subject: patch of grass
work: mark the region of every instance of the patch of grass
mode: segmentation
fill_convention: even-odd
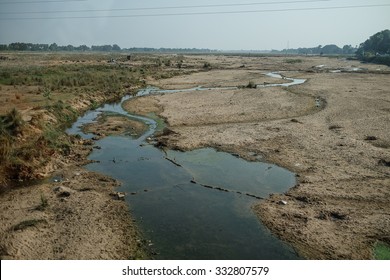
[[[209,62],[205,62],[203,66],[204,69],[211,69],[211,64]]]
[[[40,203],[35,209],[35,210],[42,211],[48,207],[48,201],[46,197],[43,195],[45,194],[41,194],[40,199]]]
[[[21,115],[19,111],[14,108],[9,112],[9,113],[4,116],[0,116],[0,133],[7,133],[10,135],[14,136],[21,132],[22,127],[24,123],[24,122]]]
[[[60,125],[61,128],[64,128],[68,126],[77,119],[77,112],[71,107],[60,100],[53,104],[54,105],[47,106],[47,110],[52,113],[53,113],[57,120]]]
[[[99,103],[92,99],[89,101],[91,102],[90,109],[93,110],[97,109],[100,105]]]
[[[304,61],[301,59],[287,59],[283,62],[290,64],[302,63]]]
[[[7,135],[2,133],[0,136],[0,164],[1,164],[7,161],[10,157],[12,153],[12,141],[11,137]]]
[[[46,144],[46,145],[54,151],[55,150],[60,151],[62,154],[67,155],[70,153],[70,145],[71,145],[67,136],[59,127],[51,126],[53,125],[47,124],[43,130],[43,134],[41,138]]]
[[[24,123],[18,111],[14,109],[9,114],[0,117],[0,183],[5,186],[9,180],[28,179],[33,178],[35,168],[46,163],[50,158],[57,151],[65,155],[70,154],[70,143],[69,138],[63,130],[63,125],[65,125],[75,117],[75,113],[68,109],[64,104],[58,102],[52,106],[49,106],[49,111],[53,113],[60,124],[46,123],[42,124],[38,127],[42,129],[42,133],[35,135],[29,135],[29,141],[18,141],[17,135],[22,132],[22,127]]]
[[[377,242],[374,247],[374,256],[376,260],[390,260],[390,246],[383,242]]]

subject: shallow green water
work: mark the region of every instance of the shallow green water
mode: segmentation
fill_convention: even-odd
[[[112,136],[104,138],[95,144],[102,148],[94,150],[89,158],[98,162],[87,165],[88,169],[109,175],[121,181],[123,185],[117,190],[126,192],[126,201],[151,250],[157,259],[298,259],[299,257],[290,246],[279,240],[265,228],[252,211],[250,206],[259,201],[255,197],[265,197],[271,193],[286,191],[295,184],[295,174],[274,165],[258,162],[248,162],[227,153],[219,152],[209,148],[187,152],[169,151],[165,153],[152,145],[146,143],[145,139],[153,133],[157,125],[154,120],[137,116],[133,116],[149,124],[150,130],[137,140],[127,136]],[[78,133],[85,137],[91,137],[91,135],[82,134],[78,126],[93,121],[100,111],[111,111],[129,116],[118,103],[104,106],[88,113],[74,124],[68,133]]]

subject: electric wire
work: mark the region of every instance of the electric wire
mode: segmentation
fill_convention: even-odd
[[[46,3],[55,3],[72,2],[85,2],[89,0],[43,0],[41,1],[16,1],[0,2],[0,5],[4,5],[19,4],[29,4]]]
[[[72,10],[64,10],[42,11],[29,11],[7,12],[0,12],[0,14],[37,14],[72,13],[95,12],[107,12],[130,11],[155,10],[180,9],[205,8],[228,7],[247,6],[266,5],[289,4],[313,3],[324,2],[329,2],[334,0],[302,0],[298,1],[289,1],[267,2],[240,3],[226,4],[217,4],[197,5],[175,6],[146,7],[134,8],[122,8],[100,9],[94,9]]]
[[[390,4],[376,4],[372,5],[359,5],[341,6],[321,7],[299,8],[267,9],[269,10],[252,10],[230,11],[199,12],[175,13],[148,14],[142,14],[120,15],[102,15],[80,16],[70,16],[48,17],[32,17],[20,18],[22,17],[14,18],[0,18],[0,20],[47,20],[70,19],[87,19],[110,18],[131,18],[154,17],[177,16],[184,16],[207,15],[237,14],[262,13],[287,12],[302,11],[311,11],[328,10],[347,9],[366,8],[381,7],[390,7]]]

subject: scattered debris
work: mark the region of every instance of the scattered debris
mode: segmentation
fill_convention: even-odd
[[[112,192],[111,194],[110,192],[110,197],[111,195],[114,199],[119,200],[123,200],[125,199],[125,195],[127,195],[123,192]]]
[[[287,205],[287,201],[283,200],[281,200],[277,202],[279,203],[277,204],[282,205]]]
[[[167,158],[169,157],[164,157],[165,159],[169,161],[175,165],[179,167],[182,167],[182,165],[181,165],[174,160]]]
[[[373,141],[378,140],[378,138],[374,136],[366,136],[364,140],[369,141]]]
[[[262,197],[251,194],[247,193],[244,195],[258,199],[265,199]]]
[[[316,98],[315,100],[316,106],[317,108],[321,107],[321,99],[320,98]]]

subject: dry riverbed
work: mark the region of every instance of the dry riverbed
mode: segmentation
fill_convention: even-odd
[[[132,99],[124,105],[128,111],[138,114],[156,113],[166,120],[169,129],[156,138],[158,143],[172,149],[190,150],[201,147],[212,147],[237,154],[248,160],[265,160],[287,168],[297,173],[297,185],[284,194],[276,194],[252,207],[260,219],[275,234],[292,245],[304,257],[312,259],[373,259],[373,245],[379,240],[390,243],[390,93],[389,67],[373,65],[333,58],[315,57],[286,58],[280,57],[202,56],[185,56],[182,68],[194,74],[162,80],[148,76],[145,82],[162,88],[179,89],[201,86],[217,88],[204,91],[180,92]],[[147,242],[141,238],[125,203],[118,199],[115,189],[119,183],[108,177],[85,170],[82,166],[88,163],[87,156],[95,145],[92,141],[74,138],[69,155],[63,156],[52,155],[49,164],[34,172],[41,177],[56,178],[36,185],[14,188],[0,195],[0,259],[119,259],[148,258],[143,247]],[[103,116],[98,122],[84,128],[100,137],[113,134],[140,134],[144,125],[126,118],[115,116]],[[35,89],[29,87],[30,93],[22,87],[3,86],[0,91],[4,92],[4,102],[14,102],[27,122],[32,122],[38,111],[32,108],[35,101],[26,98],[36,98]],[[265,73],[279,70],[287,77],[306,78],[305,84],[288,88],[274,87],[244,88],[249,84],[265,85],[276,82],[285,83],[286,80],[267,77]],[[93,92],[80,95],[70,103],[76,109],[85,109],[102,96]],[[211,69],[202,69],[205,60],[211,65]],[[0,108],[2,113],[8,110],[8,105]],[[16,95],[21,91],[27,91],[22,96]],[[239,89],[222,89],[233,86]],[[39,95],[41,103],[46,101]]]
[[[174,149],[189,150],[201,147],[213,147],[238,154],[250,161],[260,157],[296,172],[298,184],[285,194],[276,194],[253,207],[259,217],[277,236],[290,243],[302,256],[312,259],[373,259],[373,246],[378,240],[390,242],[390,151],[390,83],[388,67],[364,64],[339,59],[317,58],[302,58],[298,63],[287,63],[281,58],[275,58],[273,65],[269,63],[272,58],[259,58],[244,62],[247,69],[218,69],[193,75],[157,81],[155,85],[165,88],[179,88],[196,86],[222,86],[243,85],[248,79],[246,73],[253,75],[254,68],[258,69],[256,84],[263,84],[261,77],[268,80],[263,74],[270,71],[285,70],[283,74],[288,77],[296,77],[308,79],[305,84],[288,88],[275,87],[251,89],[219,89],[174,93],[132,100],[125,106],[136,108],[140,114],[144,111],[141,104],[148,108],[159,108],[160,115],[168,122],[169,128],[175,132],[158,138],[160,143]],[[233,65],[236,58],[225,58],[225,65]],[[217,77],[219,81],[213,82],[213,77]],[[357,72],[355,68],[363,68]]]

